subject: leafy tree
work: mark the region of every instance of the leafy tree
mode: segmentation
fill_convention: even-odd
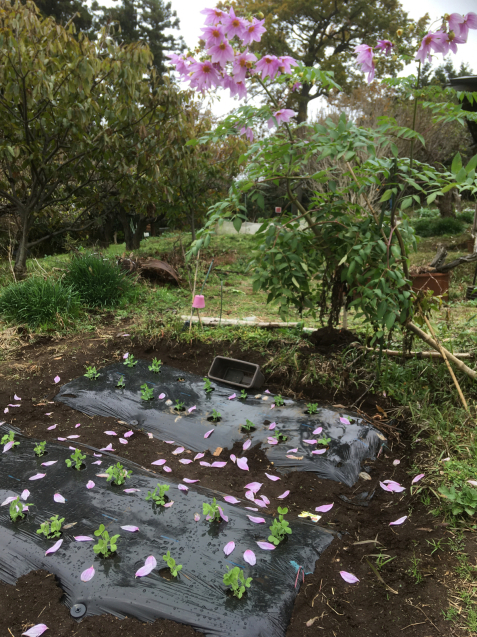
[[[159,71],[163,72],[165,68],[164,52],[169,50],[184,49],[183,37],[177,37],[167,31],[171,29],[179,29],[179,22],[176,12],[171,9],[171,2],[165,2],[161,0],[120,0],[115,0],[116,6],[111,7],[99,6],[97,2],[93,2],[92,8],[95,13],[95,23],[97,27],[116,22],[115,37],[119,43],[127,44],[140,41],[148,45],[153,56],[154,64]]]
[[[93,17],[87,5],[80,0],[36,0],[36,5],[44,17],[52,17],[59,24],[66,25],[72,18],[77,29],[81,31],[87,31],[92,27]]]
[[[264,13],[267,31],[259,43],[250,48],[262,54],[290,55],[309,67],[319,66],[322,70],[334,72],[334,79],[345,90],[349,89],[357,79],[350,63],[354,58],[354,47],[364,42],[374,44],[378,38],[396,41],[398,28],[404,31],[399,40],[401,47],[405,49],[411,40],[414,24],[403,10],[399,0],[314,0],[239,0],[233,5],[236,13],[242,15]],[[292,105],[297,106],[299,123],[306,120],[308,103],[326,92],[320,84],[303,83],[301,90],[294,94]],[[395,74],[404,67],[390,55],[381,61],[377,69],[377,76]]]
[[[472,75],[473,71],[468,64],[461,63],[459,70],[455,69],[452,59],[450,58],[440,65],[436,68],[433,68],[432,64],[427,61],[423,66],[421,72],[421,86],[427,86],[432,84],[444,86],[448,84],[450,79],[462,76]]]
[[[136,44],[120,46],[110,39],[104,30],[97,42],[90,42],[82,33],[75,37],[73,24],[66,29],[49,18],[41,20],[36,6],[30,1],[24,6],[18,0],[13,4],[5,1],[0,18],[0,78],[2,89],[0,96],[0,209],[14,215],[20,235],[14,270],[16,276],[21,279],[25,275],[27,249],[52,235],[29,242],[32,229],[46,218],[53,219],[63,213],[72,223],[58,232],[87,227],[95,222],[87,217],[92,209],[101,211],[101,186],[112,188],[146,171],[153,176],[158,174],[158,166],[148,162],[149,145],[138,138],[152,139],[146,128],[161,127],[154,114],[160,104],[160,118],[167,117],[167,101],[159,90],[151,91],[148,75],[151,55],[147,47]]]

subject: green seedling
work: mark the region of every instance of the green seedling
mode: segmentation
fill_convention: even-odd
[[[277,510],[279,514],[279,519],[274,519],[271,527],[269,527],[271,534],[267,540],[277,546],[283,541],[287,534],[291,534],[292,532],[288,522],[284,519],[284,515],[288,514],[288,507],[278,507]]]
[[[64,518],[58,519],[58,515],[55,515],[40,525],[40,529],[35,532],[38,534],[43,534],[47,538],[56,538],[60,536],[61,532],[62,523],[64,522]]]
[[[371,555],[372,557],[376,557],[376,566],[379,571],[387,564],[391,562],[392,560],[396,559],[396,556],[390,556],[386,554],[380,553],[378,554]]]
[[[183,411],[185,403],[183,402],[178,399],[176,399],[176,404],[174,408],[175,410],[179,411]]]
[[[212,504],[207,503],[203,503],[203,515],[206,515],[206,519],[211,522],[218,521],[221,519],[219,507],[214,497]]]
[[[83,375],[89,379],[94,380],[96,380],[99,376],[101,374],[99,374],[94,366],[87,366],[86,368],[87,372]]]
[[[115,484],[119,486],[123,484],[127,478],[129,478],[132,473],[132,470],[128,471],[118,462],[116,465],[112,465],[105,471],[108,476],[107,481],[110,481]]]
[[[34,448],[35,455],[40,457],[44,455],[45,451],[46,441],[41,441],[43,442],[39,442]]]
[[[474,515],[477,509],[477,490],[466,485],[462,485],[459,491],[455,486],[448,487],[444,486],[439,487],[439,491],[448,501],[452,515],[457,516],[465,512],[470,516]]]
[[[170,552],[171,551],[167,551],[167,553],[163,556],[163,560],[166,561],[167,565],[169,568],[173,577],[177,577],[179,571],[183,568],[181,564],[176,564],[175,560],[171,557]]]
[[[10,503],[9,512],[11,518],[14,523],[20,518],[22,519],[25,515],[24,511],[26,507],[33,506],[33,503],[23,503],[20,499],[19,495],[15,500]]]
[[[82,454],[80,450],[79,449],[75,449],[74,453],[71,454],[70,459],[66,459],[65,462],[69,468],[70,467],[74,466],[75,470],[80,470],[83,463],[83,461],[86,457],[86,455]]]
[[[245,389],[242,389],[240,394],[240,398],[242,399],[246,399],[248,396],[248,395]]]
[[[321,444],[327,447],[331,440],[331,438],[328,438],[324,437],[317,440],[317,444]]]
[[[251,421],[247,419],[246,418],[246,423],[244,426],[242,423],[241,428],[241,429],[245,431],[250,431],[253,429],[255,429],[256,425]]]
[[[159,373],[161,372],[162,362],[161,360],[154,358],[151,364],[148,368],[151,371],[155,373]]]
[[[117,550],[117,541],[120,536],[119,534],[110,537],[103,524],[101,524],[98,530],[94,531],[94,535],[99,538],[97,544],[93,546],[94,553],[104,556],[102,557],[107,557],[113,553]]]
[[[277,395],[274,400],[274,403],[276,407],[280,407],[284,405],[284,400],[281,395]]]
[[[153,399],[154,395],[154,390],[151,388],[145,383],[141,386],[141,399],[147,401]]]
[[[317,413],[318,409],[318,404],[312,403],[308,403],[307,405],[306,403],[307,410],[310,415]]]
[[[117,388],[123,388],[125,387],[125,383],[124,376],[121,375],[116,385]]]
[[[145,499],[148,500],[153,500],[155,505],[164,506],[166,502],[165,495],[169,489],[169,485],[161,485],[157,484],[156,488],[152,491],[148,491],[148,494]],[[156,492],[159,488],[159,493]]]
[[[278,442],[282,442],[286,441],[288,437],[285,435],[281,433],[280,433],[278,429],[275,429],[274,436],[278,441]]]
[[[220,412],[219,412],[214,409],[213,409],[211,417],[211,420],[215,422],[219,421],[221,419],[221,415]]]
[[[206,377],[203,378],[204,382],[204,389],[206,393],[210,393],[210,392],[214,391],[214,388],[212,386],[210,379]]]
[[[444,547],[442,546],[443,538],[437,541],[433,539],[431,540],[426,540],[428,545],[433,547],[433,548],[430,555],[433,555],[436,551],[440,550],[444,551]]]
[[[223,579],[224,584],[231,587],[233,595],[240,599],[241,599],[247,588],[251,585],[252,577],[245,579],[243,571],[240,567],[235,567],[230,570],[227,565],[227,572],[224,574]]]
[[[128,367],[131,368],[132,368],[136,365],[138,361],[136,360],[132,354],[129,354],[127,358],[124,360],[123,364]]]
[[[19,445],[20,444],[18,441],[14,441],[14,438],[15,434],[11,429],[8,434],[5,434],[2,438],[0,442],[0,444],[4,445],[10,443],[8,442],[13,442],[12,448]]]

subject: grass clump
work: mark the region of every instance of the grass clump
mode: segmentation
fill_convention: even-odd
[[[108,307],[116,305],[124,294],[130,290],[131,282],[121,270],[117,264],[94,255],[82,255],[71,260],[65,278],[65,282],[74,288],[84,304],[91,307]]]
[[[424,218],[420,219],[413,224],[416,234],[421,237],[428,237],[448,235],[457,235],[463,233],[466,223],[458,218],[448,217],[440,218]]]
[[[50,278],[46,279],[37,276],[18,283],[13,283],[4,288],[0,295],[0,313],[9,321],[16,323],[24,323],[32,327],[48,326],[76,318],[79,314],[80,304],[78,296],[71,286],[62,281],[56,281]]]

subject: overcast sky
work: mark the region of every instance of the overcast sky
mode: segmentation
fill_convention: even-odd
[[[204,17],[200,12],[203,8],[214,7],[216,3],[212,0],[171,0],[173,9],[177,12],[180,22],[180,32],[189,47],[195,47],[199,38],[203,24]],[[465,14],[471,11],[477,12],[477,0],[401,0],[401,4],[411,18],[417,19],[428,13],[432,21],[447,13],[457,12]],[[477,75],[477,30],[471,30],[466,45],[460,45],[457,55],[451,54],[455,67],[459,67],[461,62],[468,63]],[[228,97],[228,91],[221,91],[221,101],[214,101],[213,110],[216,115],[223,115],[238,106],[238,101]],[[406,74],[416,72],[412,64],[406,67]],[[110,0],[103,0],[100,4],[110,5],[115,4]],[[442,60],[442,55],[436,56],[439,64]]]

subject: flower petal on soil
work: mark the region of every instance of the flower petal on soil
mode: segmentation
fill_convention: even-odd
[[[322,431],[322,427],[319,427],[313,431],[313,434],[316,435],[321,433]]]
[[[312,455],[319,455],[323,454],[327,451],[326,447],[325,449],[319,449],[311,451]]]
[[[81,426],[81,423],[77,423],[75,426],[75,428],[77,428]]]
[[[396,466],[400,464],[400,460],[399,459],[395,459],[393,462],[393,466]]]
[[[205,454],[203,453],[200,453],[196,454],[196,455],[193,460],[194,460],[194,461],[204,457]]]
[[[303,439],[302,442],[309,444],[316,444],[317,442],[317,440],[315,439]]]
[[[100,465],[103,463],[101,462],[103,461],[100,460],[92,462],[93,465]]]
[[[177,455],[183,453],[185,449],[183,448],[185,447],[177,447],[172,453],[173,455]]]
[[[257,493],[260,489],[262,487],[263,483],[253,482],[250,483],[244,486],[244,488],[248,489],[254,493]]]
[[[340,417],[340,423],[342,424],[349,425],[350,423],[350,421],[345,417]]]
[[[160,459],[151,463],[151,465],[154,465],[161,466],[165,464],[168,461],[164,459]]]
[[[197,479],[193,479],[183,478],[183,482],[192,483],[198,482],[201,480]]]
[[[87,536],[79,535],[81,536],[74,536],[74,539],[79,542],[88,541],[94,541],[94,538]]]
[[[19,397],[15,394],[14,395],[14,400],[17,400],[18,401],[22,399]]]
[[[236,463],[239,468],[243,470],[248,471],[249,470],[247,457],[246,459],[245,457],[242,458],[237,458]]]
[[[210,430],[204,434],[204,438],[208,438],[214,431],[214,429],[212,429]]]
[[[334,504],[332,502],[331,504],[323,505],[320,506],[315,508],[315,511],[325,513],[329,511],[333,508]]]
[[[67,436],[67,439],[76,439],[80,437],[80,435],[71,435]]]
[[[55,424],[47,428],[47,430],[52,430],[54,429],[59,425]]]
[[[243,445],[243,450],[245,451],[251,447],[252,442],[250,439],[246,441],[245,442]]]
[[[273,550],[276,548],[275,545],[265,541],[258,541],[256,542],[259,547],[264,550]]]
[[[283,499],[289,495],[290,491],[291,490],[288,490],[286,491],[282,494],[276,497],[279,499]]]
[[[124,438],[128,438],[133,435],[134,432],[131,430],[123,434]]]
[[[178,461],[182,464],[186,465],[192,463],[192,460],[188,459],[181,459]]]
[[[116,432],[111,430],[106,430],[108,431],[104,431],[105,434],[111,436],[116,436],[117,434]]]
[[[135,532],[139,531],[139,527],[130,525],[120,526],[121,530],[122,529],[129,532]]]
[[[265,495],[261,494],[261,498],[266,504],[270,504],[270,500]]]
[[[110,442],[110,444],[105,447],[106,448],[101,448],[100,451],[115,451],[112,449],[112,445]]]
[[[195,410],[196,410],[196,406],[195,405],[191,407],[187,410],[188,412],[189,413],[190,413]]]
[[[91,489],[95,487],[95,483],[91,480],[90,479],[86,485],[86,488],[89,489]]]
[[[340,571],[340,574],[344,581],[345,581],[350,584],[353,584],[359,582],[359,580],[357,577],[350,573],[345,571]]]
[[[66,501],[64,497],[60,494],[59,493],[55,493],[54,496],[54,501],[58,503],[65,503]]]
[[[162,400],[163,399],[164,399],[166,395],[165,393],[162,393],[157,397]]]
[[[411,483],[412,484],[416,483],[422,479],[425,475],[426,474],[418,474],[418,475],[414,477]]]
[[[156,559],[152,556],[149,556],[146,560],[145,565],[138,570],[135,575],[136,578],[146,576],[150,574],[154,569],[157,565]]]
[[[10,496],[5,499],[0,506],[5,506],[9,504],[15,500],[16,500],[17,496]]]
[[[197,513],[194,514],[194,519],[196,522],[200,521],[200,515]]]
[[[397,492],[397,493],[401,492],[405,490],[405,487],[404,487],[398,483],[392,480],[385,480],[383,484],[387,484],[388,488],[391,492]]]
[[[55,553],[61,546],[63,542],[63,539],[60,539],[51,547],[45,552],[45,556],[51,554]]]
[[[255,494],[254,492],[249,490],[245,492],[245,497],[249,500],[253,502],[254,502],[255,498]]]
[[[268,444],[272,445],[276,445],[278,444],[278,440],[276,438],[272,437],[268,437],[267,440]]]
[[[280,478],[276,476],[273,476],[267,473],[265,473],[265,476],[271,480],[273,481],[277,481],[281,479]]]
[[[174,503],[174,501],[170,501],[165,504],[164,503],[164,508],[168,508],[172,506]]]
[[[380,481],[379,483],[382,489],[383,489],[389,492],[393,492],[392,491],[389,487],[389,486]]]
[[[4,414],[8,413],[9,411],[8,407],[7,406],[4,410]]]
[[[211,465],[211,467],[219,468],[223,468],[228,463],[225,461],[214,461]]]
[[[248,515],[247,516],[252,522],[256,524],[265,523],[266,521],[264,518],[260,517],[256,517]]]
[[[92,454],[96,457],[102,457],[102,454],[93,453],[95,454]]]
[[[55,384],[56,384],[61,380],[59,376],[57,375],[54,379]]]
[[[272,430],[276,428],[276,422],[272,422],[269,426],[269,430]]]
[[[270,409],[274,409],[275,408],[275,404],[272,404],[270,408]]]
[[[30,495],[30,491],[28,489],[24,489],[20,496],[21,499],[26,501],[26,500],[29,496]]]
[[[66,438],[62,437],[58,437],[57,440],[62,441],[66,441]]]
[[[205,461],[200,461],[200,465],[202,466],[206,466],[210,467],[212,465],[209,462]]]
[[[244,560],[252,566],[256,564],[256,558],[255,554],[252,550],[248,549],[244,552],[243,556]]]
[[[228,522],[228,518],[225,514],[219,504],[218,507],[218,508],[220,515],[224,521]]]
[[[10,441],[4,445],[3,452],[4,453],[10,450],[14,445],[14,441]]]
[[[232,462],[236,463],[236,458],[235,454],[231,454],[230,457],[230,458],[232,461]]]
[[[38,473],[28,479],[31,481],[34,480],[42,479],[47,474]]]
[[[57,462],[57,460],[53,460],[55,461],[48,461],[40,464],[42,464],[42,466],[51,466]]]
[[[233,496],[227,496],[229,495],[225,496],[224,495],[224,500],[229,503],[231,504],[235,504],[240,502],[241,501]]]
[[[179,490],[183,491],[188,492],[189,488],[186,486],[182,484],[179,484],[178,487]]]
[[[164,465],[163,469],[164,471],[170,473],[168,472],[172,472],[172,469],[166,465]]]
[[[260,498],[258,498],[254,500],[254,503],[263,508],[267,506],[267,503]]]
[[[403,516],[397,520],[389,523],[389,525],[399,525],[403,523],[407,518],[409,516]]]
[[[44,624],[37,624],[29,629],[29,630],[21,634],[28,637],[39,637],[49,628]]]
[[[119,438],[119,442],[124,445],[127,445],[128,443],[128,441],[127,440],[123,438]]]
[[[233,394],[228,397],[228,400],[232,400],[236,398],[237,394],[236,396],[236,393]]]
[[[225,554],[227,556],[231,554],[235,548],[235,542],[231,541],[224,546],[223,550]]]
[[[122,490],[127,493],[139,492],[140,490],[141,489],[133,488],[130,488]]]
[[[286,452],[287,453],[293,453],[298,452],[298,448],[293,448],[295,449],[291,449]]]
[[[81,579],[84,583],[89,581],[94,577],[95,573],[95,571],[94,566],[92,566],[81,573]]]
[[[253,512],[258,512],[259,509],[252,507],[244,507],[248,510],[255,511]]]

